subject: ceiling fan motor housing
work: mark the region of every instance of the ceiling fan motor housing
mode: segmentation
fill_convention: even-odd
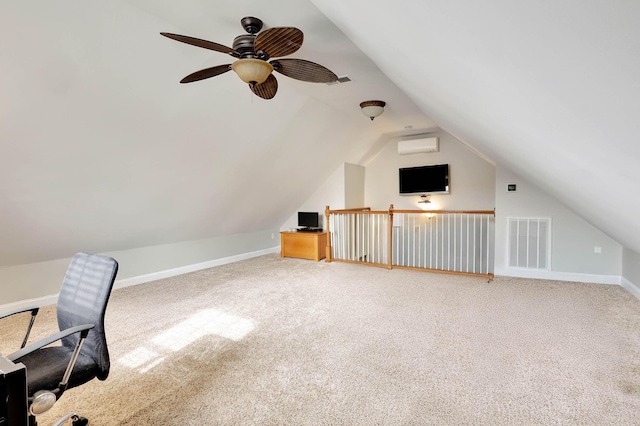
[[[256,36],[251,34],[244,34],[236,37],[233,42],[233,49],[237,51],[240,54],[240,58],[255,58],[256,54],[254,45]]]

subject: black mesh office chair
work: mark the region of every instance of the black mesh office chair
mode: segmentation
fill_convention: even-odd
[[[36,416],[48,410],[66,390],[83,384],[94,378],[105,380],[109,374],[110,362],[104,328],[104,317],[107,304],[118,269],[118,262],[109,257],[80,253],[73,257],[65,275],[56,306],[58,324],[60,332],[25,347],[38,311],[37,307],[24,309],[2,315],[2,318],[22,312],[31,311],[31,319],[21,349],[7,356],[8,360],[26,365],[29,402],[29,424],[33,426],[37,425]],[[71,418],[74,425],[84,425],[88,423],[87,419],[78,416],[74,413],[70,413],[55,424],[61,424]],[[49,346],[59,340],[61,345]]]

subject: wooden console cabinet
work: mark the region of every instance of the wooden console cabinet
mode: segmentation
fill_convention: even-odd
[[[281,238],[281,257],[291,257],[307,259],[318,261],[326,257],[327,236],[327,232],[280,232]]]

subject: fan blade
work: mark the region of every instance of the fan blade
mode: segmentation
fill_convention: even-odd
[[[271,62],[275,70],[291,78],[307,82],[320,83],[327,83],[337,81],[338,77],[331,71],[323,66],[316,63],[300,59],[288,58],[290,59],[280,59]]]
[[[274,75],[270,74],[268,78],[262,83],[257,85],[250,86],[253,93],[260,97],[264,99],[272,99],[275,95],[278,88],[278,84],[276,79]]]
[[[289,55],[297,51],[301,46],[303,42],[303,34],[301,30],[293,27],[275,27],[264,31],[258,34],[255,40],[255,52],[264,51],[271,57],[280,57]]]
[[[224,65],[220,65],[213,67],[200,70],[193,73],[183,78],[179,83],[188,83],[205,79],[219,75],[231,70],[230,64],[226,64]]]
[[[230,54],[231,56],[238,57],[240,56],[238,52],[231,48],[214,42],[209,41],[187,36],[163,32],[159,33],[164,36],[184,43],[203,48],[224,53]]]

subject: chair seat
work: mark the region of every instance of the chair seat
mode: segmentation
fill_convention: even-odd
[[[27,374],[28,394],[30,398],[35,391],[43,389],[51,390],[57,388],[63,377],[70,360],[73,353],[73,348],[68,348],[64,346],[54,346],[40,349],[17,360],[26,366]],[[69,381],[69,388],[81,385],[96,377],[100,373],[100,369],[93,359],[81,353],[76,362]]]

